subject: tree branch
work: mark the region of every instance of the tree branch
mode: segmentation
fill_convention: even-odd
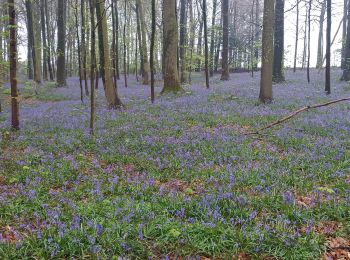
[[[301,108],[278,120],[266,126],[261,128],[254,132],[250,132],[245,134],[246,135],[258,135],[263,131],[273,127],[291,119],[292,118],[301,113],[309,110],[312,109],[328,106],[333,104],[346,101],[350,101],[350,97],[346,98],[344,98],[331,101],[324,103],[317,104],[313,105],[306,106]]]

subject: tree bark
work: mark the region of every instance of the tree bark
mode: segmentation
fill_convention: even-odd
[[[139,16],[140,22],[141,38],[140,40],[142,48],[142,62],[143,60],[142,68],[143,66],[142,71],[143,85],[148,85],[149,83],[149,67],[147,51],[146,31],[146,26],[145,19],[144,8],[142,0],[137,0],[136,3],[137,3]]]
[[[221,80],[229,80],[230,76],[229,72],[228,55],[228,50],[229,30],[228,26],[229,18],[229,10],[228,12],[229,7],[228,0],[222,0],[222,15],[223,41],[222,60],[222,71]]]
[[[332,16],[331,18],[332,13],[331,6],[332,2],[331,0],[327,0],[327,24],[326,43],[326,66],[325,85],[325,90],[327,94],[330,94],[331,92],[330,72],[331,62],[331,30]]]
[[[105,4],[105,0],[99,0],[96,4],[96,8],[97,20],[100,25],[102,25],[98,27],[99,38],[100,58],[100,70],[104,79],[105,96],[106,96],[108,107],[109,109],[113,109],[120,108],[122,104],[117,94],[117,90],[114,84],[112,75],[111,71],[110,56],[108,38],[107,22],[106,15]]]
[[[19,106],[18,102],[17,79],[17,30],[16,13],[14,0],[8,0],[9,27],[10,33],[9,37],[10,41],[9,57],[10,61],[10,70],[11,92],[11,118],[12,128],[19,131]]]
[[[182,90],[179,80],[177,61],[178,61],[178,53],[177,49],[178,45],[178,25],[176,15],[176,0],[163,0],[163,46],[164,68],[163,74],[164,78],[164,85],[161,93],[172,92],[177,92]]]
[[[273,59],[273,41],[275,14],[274,12],[275,2],[274,0],[264,0],[264,7],[263,24],[262,47],[262,67],[261,72],[260,93],[259,98],[262,103],[268,103],[272,102],[273,98],[272,81]]]
[[[186,57],[187,37],[187,0],[181,0],[180,9],[180,40],[179,44],[180,44],[179,48],[180,64],[180,75],[181,83],[187,82],[186,81]]]
[[[345,47],[346,46],[345,50],[345,54],[344,58],[345,64],[343,70],[342,80],[349,81],[350,81],[350,26],[347,26],[346,41]],[[350,4],[348,4],[347,9],[348,7],[347,14],[347,24],[350,25]]]
[[[323,64],[323,34],[324,22],[326,7],[326,0],[324,0],[322,3],[320,16],[319,19],[319,29],[318,42],[317,55],[317,59],[316,68],[318,69],[322,68]]]
[[[215,33],[216,29],[215,26],[217,7],[217,0],[213,0],[213,9],[212,18],[211,31],[211,35],[210,52],[210,76],[212,77],[214,74],[214,60],[215,42]]]
[[[57,15],[57,71],[56,78],[57,84],[59,87],[67,85],[66,84],[66,46],[65,48],[66,42],[66,0],[60,0],[59,2],[58,0]]]
[[[298,49],[299,35],[299,8],[300,0],[297,0],[296,7],[296,25],[295,42],[294,59],[293,73],[294,72],[296,72],[297,62]]]
[[[154,76],[155,72],[154,63],[154,47],[155,43],[156,25],[156,5],[155,0],[152,0],[152,30],[151,35],[150,54],[150,63],[151,83],[151,102],[154,103],[155,99],[155,80]]]
[[[276,0],[275,20],[274,41],[274,51],[273,74],[273,81],[276,82],[281,82],[285,81],[284,73],[283,69],[284,65],[284,11],[285,1],[283,0]]]

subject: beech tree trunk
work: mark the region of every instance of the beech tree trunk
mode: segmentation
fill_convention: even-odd
[[[186,57],[187,37],[187,0],[181,0],[180,11],[180,40],[179,44],[180,44],[179,48],[180,64],[180,77],[181,83],[187,82],[186,81]]]
[[[272,102],[273,98],[272,82],[273,60],[273,40],[275,15],[274,11],[275,5],[275,0],[264,0],[264,7],[263,24],[262,47],[262,65],[261,74],[260,93],[259,98],[262,103],[268,103]]]
[[[161,93],[172,92],[177,92],[182,90],[179,80],[177,61],[178,61],[178,25],[176,15],[176,0],[163,0],[163,46],[164,68],[163,74],[164,78],[164,84],[163,89]]]
[[[56,78],[57,84],[59,87],[67,85],[66,84],[66,0],[60,0],[59,2],[58,0],[57,15],[57,73]]]
[[[11,92],[11,113],[12,111],[11,118],[12,128],[19,131],[19,106],[18,102],[17,79],[17,36],[16,17],[16,13],[14,0],[8,0],[9,27],[10,33],[9,37],[10,43],[9,55],[10,63],[10,70]]]
[[[274,41],[274,51],[273,74],[273,81],[276,82],[281,82],[285,81],[284,73],[283,69],[284,65],[284,12],[285,0],[276,0],[275,20]]]
[[[105,9],[105,0],[97,0],[96,7],[97,20],[100,24],[98,32],[99,34],[100,63],[100,70],[102,74],[102,78],[104,78],[104,82],[105,94],[107,100],[107,104],[109,109],[113,109],[123,106],[117,94],[117,90],[114,85],[110,61],[110,56],[108,38],[107,21]]]
[[[325,84],[325,90],[327,94],[330,94],[331,92],[330,71],[331,63],[331,30],[332,16],[331,18],[332,12],[331,8],[332,2],[331,0],[327,0],[327,24],[326,43],[326,65]]]
[[[319,19],[319,29],[318,42],[317,55],[317,59],[316,68],[320,69],[323,65],[323,36],[324,22],[326,7],[326,0],[324,0],[322,3],[320,16]]]
[[[228,54],[228,50],[229,30],[228,26],[229,20],[229,1],[227,0],[222,0],[222,15],[223,41],[222,60],[222,71],[221,80],[229,80],[230,76],[229,71]]]
[[[343,73],[342,80],[349,81],[350,81],[350,26],[347,26],[346,41],[345,47],[346,46],[345,50],[344,62],[345,62],[343,70]],[[348,4],[347,9],[348,7],[347,14],[347,24],[350,25],[350,4]]]
[[[148,85],[149,83],[149,67],[147,51],[147,47],[146,30],[146,24],[145,19],[144,8],[142,0],[138,0],[136,1],[138,8],[139,17],[140,23],[141,37],[140,41],[142,48],[142,60],[143,62],[142,67],[142,71],[143,85]]]

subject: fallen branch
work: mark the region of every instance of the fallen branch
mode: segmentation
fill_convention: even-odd
[[[266,126],[261,128],[254,132],[250,132],[244,135],[257,135],[261,132],[267,129],[271,128],[284,122],[289,120],[294,117],[300,113],[304,112],[308,110],[318,108],[328,106],[337,103],[346,101],[350,101],[350,97],[346,98],[344,98],[331,101],[324,103],[306,106],[299,109],[280,119]]]

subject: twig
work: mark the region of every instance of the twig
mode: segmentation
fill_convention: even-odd
[[[337,103],[346,101],[350,101],[350,97],[346,98],[344,98],[331,101],[324,103],[317,104],[313,105],[306,106],[299,109],[280,119],[266,126],[261,128],[254,132],[250,132],[245,134],[246,135],[259,135],[260,133],[261,132],[267,129],[271,128],[284,122],[294,117],[300,113],[304,112],[308,110],[318,108],[328,106]]]

